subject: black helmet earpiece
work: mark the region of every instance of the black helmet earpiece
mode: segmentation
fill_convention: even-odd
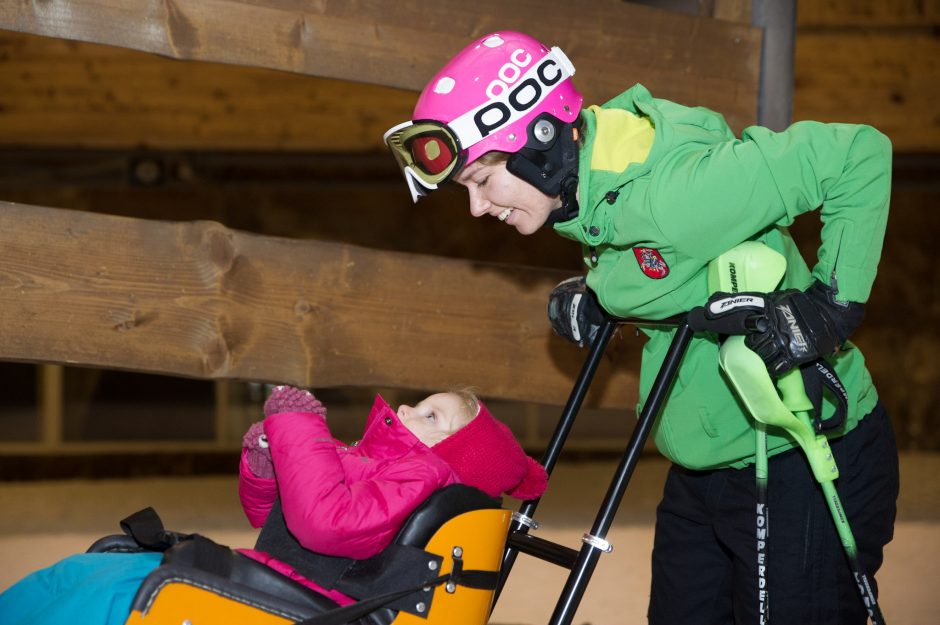
[[[506,170],[532,185],[547,195],[554,197],[561,194],[564,180],[572,176],[577,178],[578,168],[578,146],[571,130],[576,126],[571,123],[565,123],[548,113],[542,113],[527,127],[527,141],[523,148],[509,156]]]

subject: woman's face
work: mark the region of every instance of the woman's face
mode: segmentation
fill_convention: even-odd
[[[531,185],[507,171],[505,161],[492,164],[484,164],[479,159],[466,167],[454,180],[468,189],[471,214],[475,217],[490,215],[514,227],[523,235],[532,234],[544,224],[552,211],[561,206],[561,198],[547,196]]]

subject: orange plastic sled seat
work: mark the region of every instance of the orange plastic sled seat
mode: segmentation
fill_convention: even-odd
[[[350,561],[343,574],[343,592],[358,599],[357,605],[342,607],[328,598],[284,576],[269,567],[199,535],[164,533],[174,545],[165,550],[163,561],[143,582],[134,600],[127,625],[283,625],[308,621],[315,625],[341,623],[359,625],[482,625],[487,622],[492,606],[512,512],[500,508],[500,501],[466,485],[452,485],[438,491],[413,512],[390,546],[370,560]],[[125,528],[126,534],[103,537],[89,548],[88,552],[120,552],[148,550]]]

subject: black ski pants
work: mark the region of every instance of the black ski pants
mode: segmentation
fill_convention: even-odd
[[[759,611],[756,535],[756,492],[754,468],[692,471],[674,465],[669,473],[658,510],[652,564],[652,582],[649,614],[650,625],[755,625],[765,622]],[[769,462],[769,536],[766,581],[769,588],[769,622],[775,625],[861,625],[867,622],[867,612],[863,606],[826,502],[801,450],[797,449],[773,456]],[[899,483],[897,450],[891,423],[881,403],[848,434],[830,442],[840,473],[836,486],[858,546],[858,560],[870,577],[881,567],[884,546],[892,539]]]

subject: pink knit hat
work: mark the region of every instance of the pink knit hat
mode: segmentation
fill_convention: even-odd
[[[539,463],[525,453],[507,426],[494,418],[487,408],[480,401],[478,414],[465,426],[452,435],[431,447],[432,451],[448,463],[455,471],[462,482],[480,489],[494,498],[504,493],[521,500],[536,499],[543,494],[547,486],[547,473]]]

